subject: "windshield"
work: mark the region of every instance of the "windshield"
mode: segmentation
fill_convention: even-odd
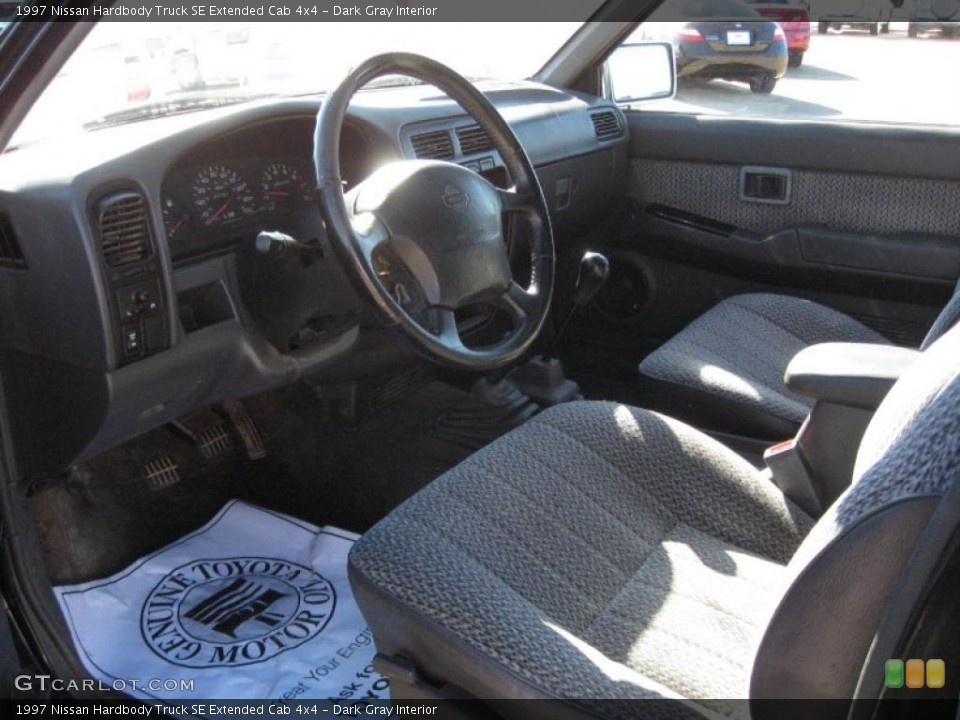
[[[470,79],[520,79],[532,76],[578,28],[581,23],[376,23],[316,22],[212,23],[102,22],[94,28],[35,105],[14,136],[11,147],[55,135],[269,95],[297,95],[331,90],[349,69],[370,56],[387,51],[408,51],[427,55],[449,65]],[[410,82],[401,78],[386,78],[377,83]]]

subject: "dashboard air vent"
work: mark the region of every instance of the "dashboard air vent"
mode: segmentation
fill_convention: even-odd
[[[605,111],[591,114],[591,119],[593,123],[597,138],[601,140],[606,140],[622,136],[623,131],[618,114],[613,111]]]
[[[456,131],[462,155],[468,155],[488,151],[492,149],[493,145],[486,131],[478,125],[474,125],[458,128]]]
[[[452,141],[449,131],[439,130],[413,135],[411,141],[415,155],[419,159],[431,159],[448,160],[454,157]]]
[[[98,204],[99,236],[104,260],[108,266],[115,267],[139,261],[149,255],[150,245],[149,223],[145,198],[137,192],[120,192],[106,197]]]
[[[19,269],[26,268],[26,262],[21,249],[19,242],[8,215],[4,212],[0,212],[0,267],[17,268]]]

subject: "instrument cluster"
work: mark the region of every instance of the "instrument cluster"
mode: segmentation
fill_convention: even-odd
[[[278,158],[260,159],[252,158],[204,164],[199,167],[176,171],[166,181],[161,201],[166,235],[174,257],[204,250],[214,243],[221,242],[243,231],[264,229],[284,216],[299,212],[315,203],[313,166],[299,158]]]

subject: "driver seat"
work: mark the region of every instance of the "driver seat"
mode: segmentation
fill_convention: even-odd
[[[746,461],[705,435],[677,420],[635,408],[600,402],[577,402],[555,407],[472,456],[397,508],[356,543],[350,555],[350,581],[382,655],[408,660],[427,682],[452,685],[483,699],[552,699],[559,702],[496,706],[498,712],[534,717],[631,716],[695,717],[745,712],[744,698],[851,698],[890,598],[905,585],[900,580],[934,513],[950,506],[945,498],[960,478],[960,326],[929,347],[886,397],[862,440],[851,486],[818,521],[806,515]],[[417,697],[413,673],[394,674],[393,697]],[[597,699],[675,698],[684,702],[610,706]],[[883,669],[866,683],[880,693]]]

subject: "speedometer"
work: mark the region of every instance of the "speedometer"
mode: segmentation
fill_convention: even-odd
[[[222,224],[255,214],[258,209],[258,201],[255,193],[251,191],[246,181],[234,169],[221,165],[211,165],[197,172],[192,184],[192,200],[201,224],[209,226]]]

